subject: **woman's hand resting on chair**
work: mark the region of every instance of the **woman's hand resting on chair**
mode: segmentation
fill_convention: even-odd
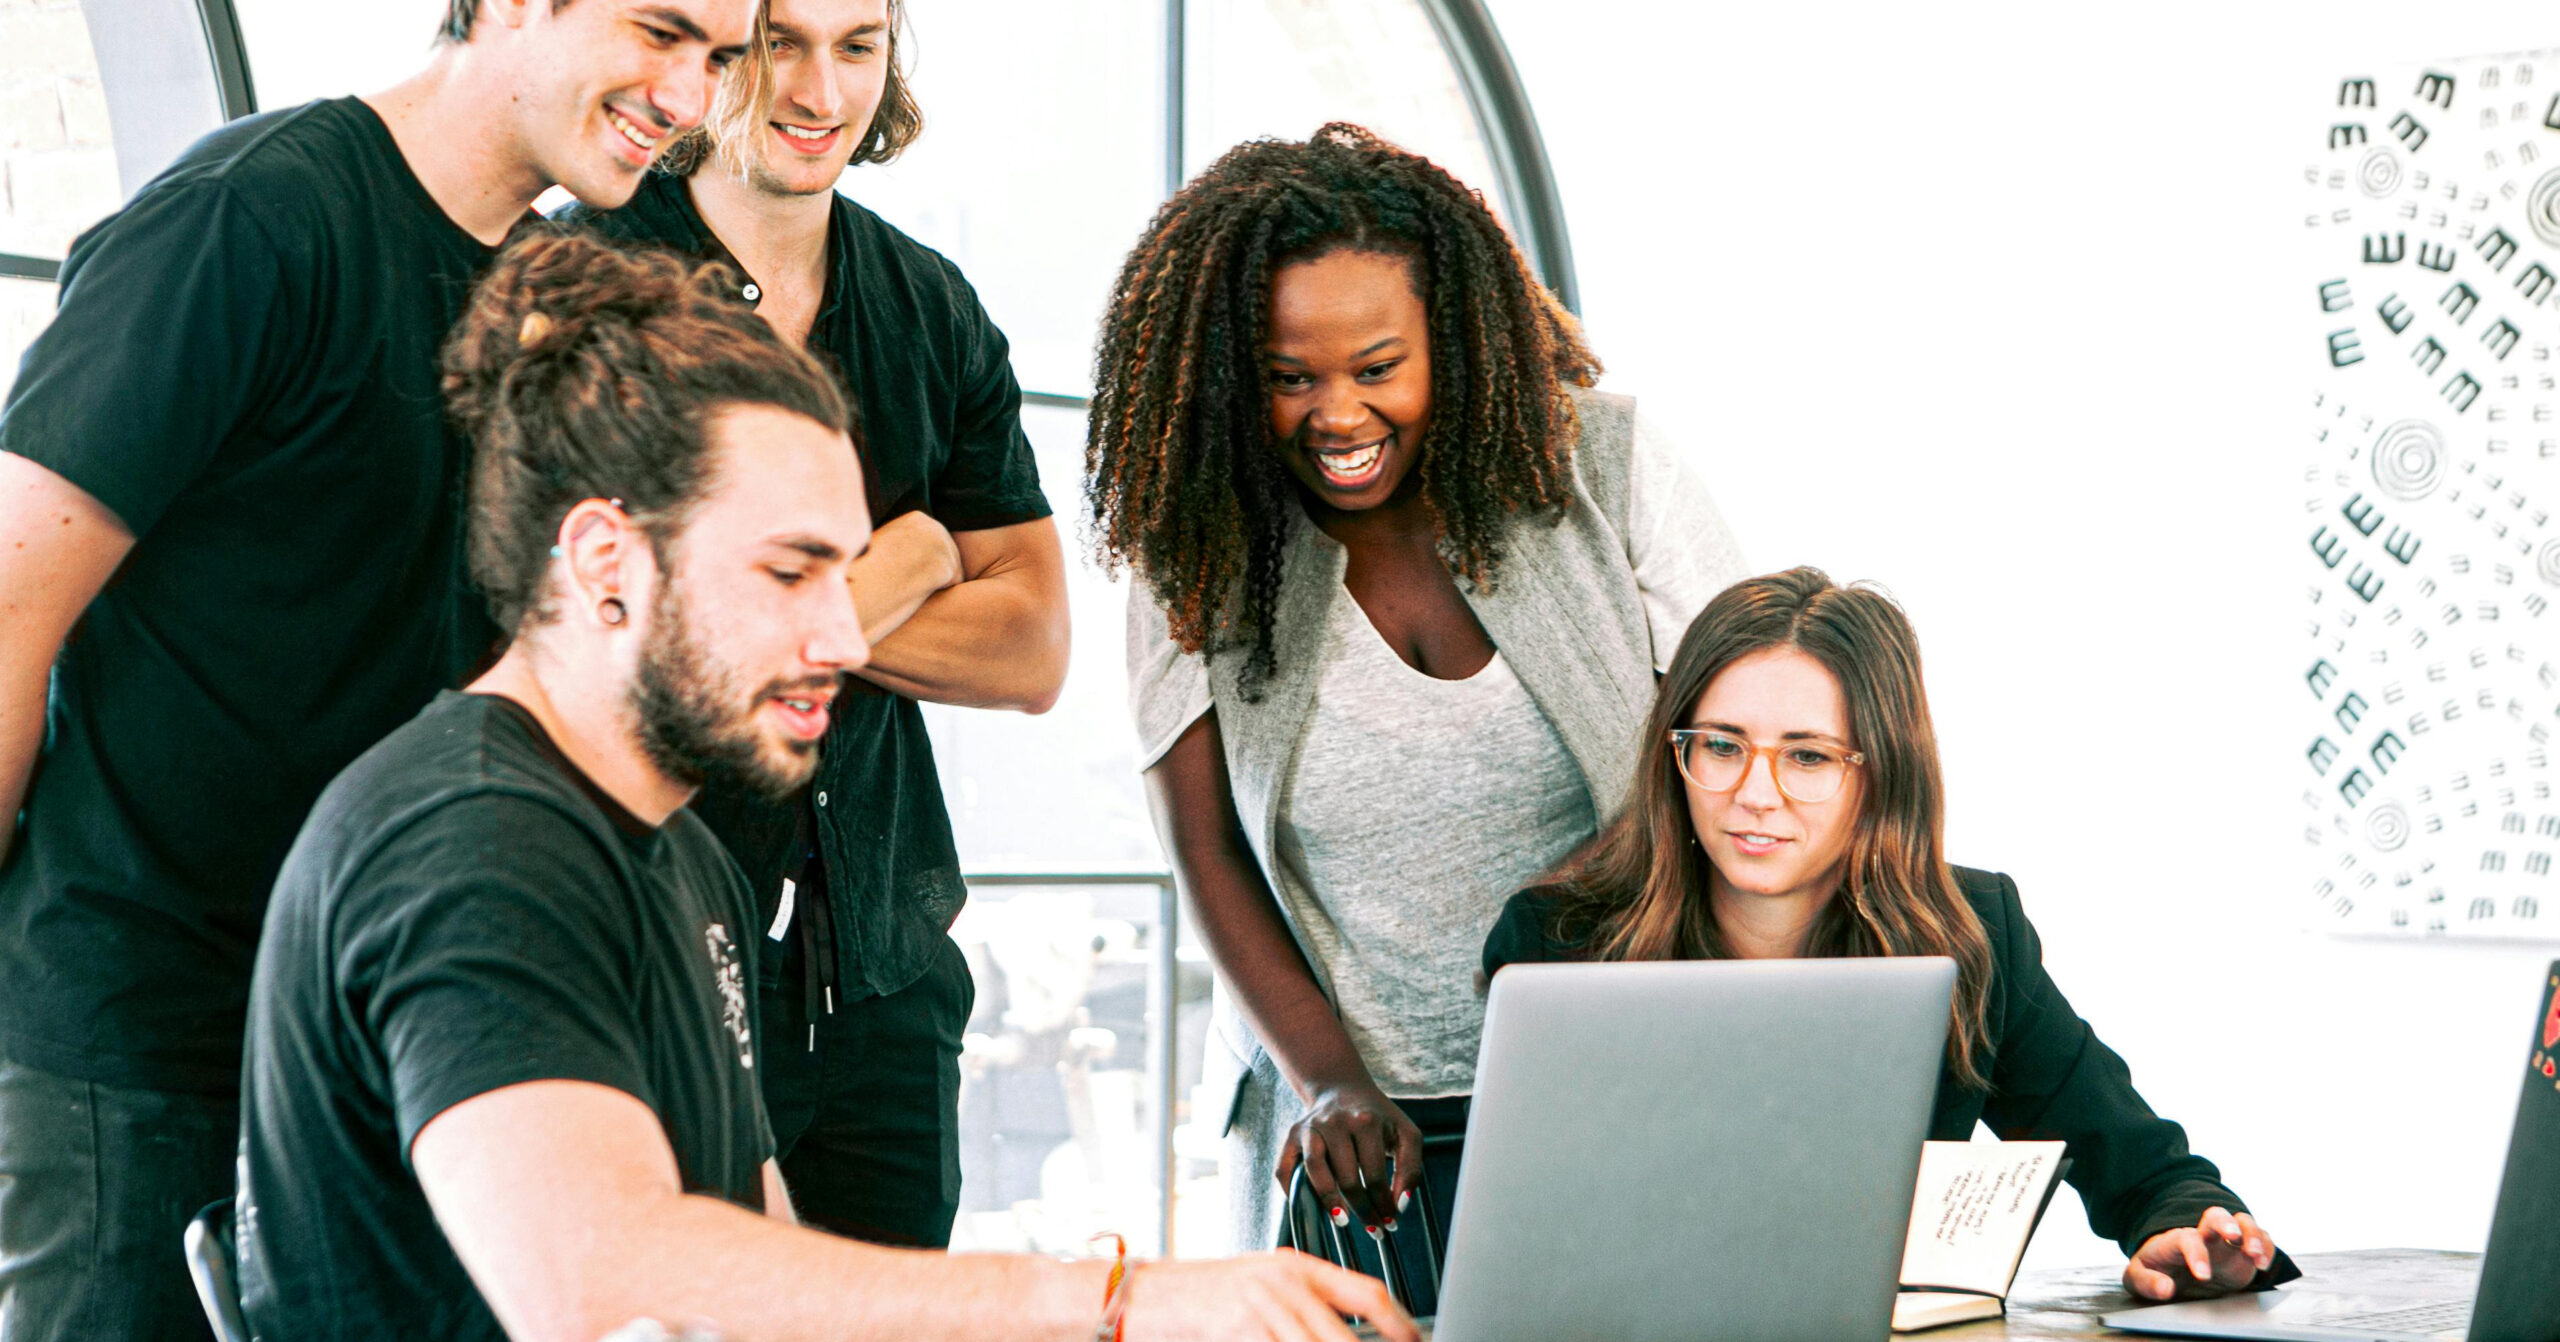
[[[1321,1088],[1309,1097],[1309,1112],[1285,1135],[1275,1175],[1285,1190],[1299,1166],[1305,1165],[1308,1183],[1339,1227],[1355,1219],[1392,1229],[1422,1171],[1422,1136],[1416,1124],[1374,1085],[1365,1083]]]

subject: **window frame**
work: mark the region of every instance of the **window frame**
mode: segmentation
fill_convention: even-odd
[[[113,126],[120,185],[127,198],[176,159],[190,143],[220,125],[258,110],[255,94],[232,0],[80,0]]]

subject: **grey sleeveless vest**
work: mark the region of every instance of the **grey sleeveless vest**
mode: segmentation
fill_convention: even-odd
[[[1603,824],[1623,800],[1654,689],[1654,651],[1627,543],[1635,404],[1624,396],[1573,389],[1580,429],[1573,462],[1572,503],[1558,518],[1515,523],[1492,591],[1459,590],[1578,765]],[[1227,654],[1209,659],[1211,691],[1237,814],[1265,877],[1277,891],[1275,848],[1279,800],[1317,683],[1318,656],[1332,601],[1351,600],[1343,585],[1348,552],[1310,522],[1297,518],[1288,542],[1274,621],[1275,669],[1258,703],[1246,700],[1238,682],[1242,657]],[[1238,1251],[1267,1247],[1276,1237],[1279,1191],[1271,1179],[1279,1140],[1300,1115],[1300,1106],[1221,984],[1215,1004],[1201,1096],[1224,1110]]]

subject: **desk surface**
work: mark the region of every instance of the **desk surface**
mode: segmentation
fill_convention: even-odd
[[[2121,1264],[2023,1273],[2010,1294],[2007,1317],[1894,1336],[1936,1342],[2069,1342],[2094,1338],[2133,1339],[2140,1336],[2106,1327],[2098,1321],[2101,1314],[2143,1305],[2121,1289]],[[2416,1249],[2375,1249],[2293,1256],[2306,1284],[2355,1285],[2366,1290],[2440,1298],[2467,1296],[2477,1287],[2480,1254]],[[1364,1327],[1357,1335],[1366,1340],[1376,1335]]]
[[[1989,1342],[1990,1338],[2020,1342],[2050,1342],[2094,1338],[2128,1338],[2135,1336],[2102,1326],[2098,1315],[2143,1304],[2121,1290],[2121,1265],[2024,1273],[2011,1293],[2007,1317],[1900,1336],[1937,1342]],[[2377,1249],[2295,1256],[2306,1284],[2335,1284],[2351,1279],[2365,1288],[2451,1297],[2469,1295],[2476,1285],[2480,1256],[2476,1254],[2414,1249]]]

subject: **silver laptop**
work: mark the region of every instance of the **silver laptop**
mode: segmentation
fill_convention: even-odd
[[[2346,1281],[2300,1284],[2268,1292],[2120,1311],[2102,1316],[2102,1323],[2129,1331],[2174,1335],[2317,1342],[2560,1342],[2560,961],[2553,962],[2545,977],[2510,1146],[2476,1291],[2471,1297],[2429,1298]]]
[[[1816,1342],[1886,1337],[1917,1170],[1942,1054],[1955,966],[1943,958],[1510,966],[1492,983],[1433,1342],[1547,1342],[1567,1336],[1669,1342],[1711,1338]]]

